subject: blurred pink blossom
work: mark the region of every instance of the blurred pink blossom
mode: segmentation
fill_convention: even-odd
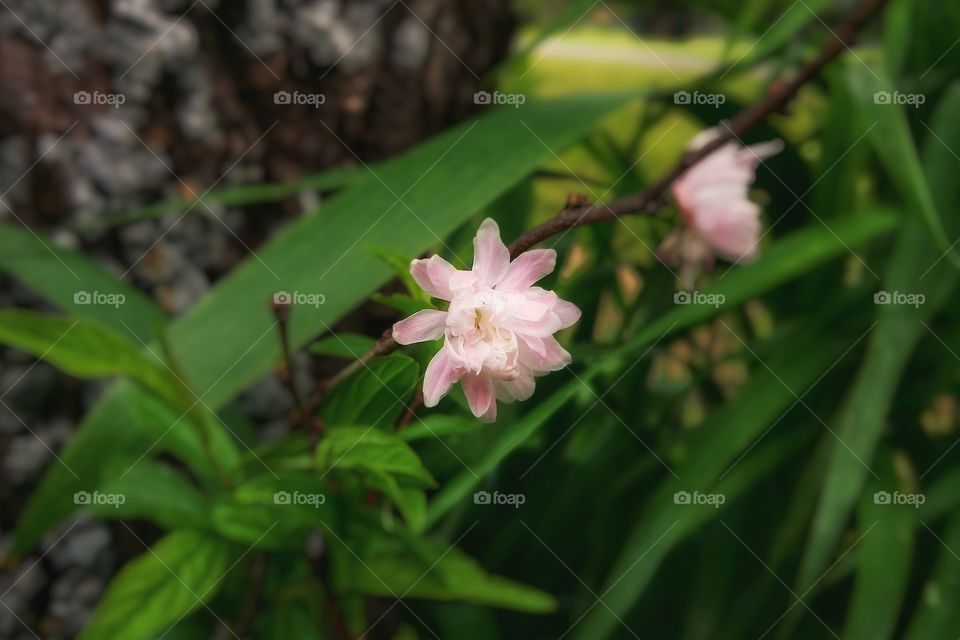
[[[755,179],[756,168],[764,160],[780,152],[784,146],[781,140],[776,140],[744,147],[732,141],[723,145],[691,168],[673,183],[671,189],[685,223],[685,228],[673,232],[665,239],[657,254],[667,260],[697,267],[710,266],[716,256],[731,262],[749,262],[757,257],[761,233],[760,206],[748,199],[748,189]],[[713,127],[698,134],[690,143],[689,150],[694,152],[721,134]]]
[[[494,220],[488,218],[481,225],[474,240],[474,262],[471,271],[458,270],[439,256],[411,261],[410,272],[420,286],[432,296],[449,302],[448,311],[422,310],[393,325],[393,337],[402,345],[444,338],[443,346],[426,368],[423,391],[425,407],[434,407],[458,380],[462,383],[472,414],[488,422],[495,421],[498,401],[509,403],[530,398],[534,390],[536,376],[559,370],[570,363],[571,357],[552,335],[574,324],[582,313],[573,303],[559,299],[555,293],[532,285],[555,269],[556,253],[553,249],[538,249],[525,252],[512,261]]]

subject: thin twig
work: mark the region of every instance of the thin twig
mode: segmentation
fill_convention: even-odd
[[[271,303],[271,307],[277,320],[281,341],[283,360],[283,368],[276,373],[281,382],[287,387],[294,402],[297,415],[295,420],[309,433],[311,429],[310,413],[302,400],[294,374],[294,369],[290,345],[289,332],[288,328],[291,304],[274,299]]]
[[[783,110],[802,86],[811,81],[830,62],[850,46],[864,26],[885,4],[887,0],[865,0],[850,15],[816,56],[801,68],[792,79],[781,84],[774,85],[762,99],[740,111],[728,121],[721,123],[719,135],[701,148],[685,154],[675,167],[645,191],[625,196],[610,203],[585,204],[581,198],[569,198],[564,209],[550,219],[526,232],[510,245],[510,256],[514,258],[542,241],[575,227],[602,222],[628,215],[656,213],[665,206],[664,196],[673,182],[693,166],[730,141],[738,140],[773,114]],[[344,378],[377,357],[391,352],[398,347],[389,329],[368,353],[322,384],[317,391],[322,395]]]

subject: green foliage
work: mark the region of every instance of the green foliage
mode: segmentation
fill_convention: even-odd
[[[320,410],[320,414],[328,425],[368,424],[383,429],[390,429],[402,413],[419,377],[419,366],[413,359],[403,355],[391,355],[376,360],[343,381],[330,395]]]
[[[544,613],[556,609],[556,603],[552,597],[541,591],[489,574],[475,561],[460,550],[422,538],[414,538],[400,534],[389,537],[367,536],[362,546],[356,549],[338,545],[333,580],[337,589],[343,592],[394,598],[408,597],[447,601],[462,601],[535,613]]]
[[[231,547],[220,539],[192,531],[174,531],[159,541],[138,558],[127,565],[111,581],[91,621],[80,636],[81,640],[98,640],[102,638],[147,638],[209,602],[221,587],[232,562],[237,558]]]

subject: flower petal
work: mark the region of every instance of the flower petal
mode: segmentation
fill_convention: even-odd
[[[520,349],[520,360],[523,365],[531,369],[535,375],[561,370],[572,362],[571,356],[559,343],[553,336],[543,337],[537,337],[525,335],[520,337],[519,343]]]
[[[462,377],[463,388],[473,415],[479,418],[483,417],[491,410],[491,404],[495,404],[494,387],[492,380],[488,376],[472,374]]]
[[[440,299],[449,301],[453,298],[450,282],[458,271],[455,267],[441,257],[436,255],[426,259],[416,259],[411,261],[410,273],[419,285],[431,296]]]
[[[499,380],[495,381],[496,399],[508,404],[517,401],[524,401],[528,399],[533,395],[535,388],[535,379],[530,371],[524,370],[516,379],[510,380]]]
[[[436,406],[441,398],[446,394],[454,383],[459,379],[459,375],[449,360],[445,349],[441,349],[433,358],[428,365],[425,373],[423,389],[424,403],[426,407]]]
[[[507,248],[502,241],[497,223],[492,218],[487,218],[481,225],[474,240],[474,257],[473,270],[478,276],[481,282],[487,286],[494,287],[506,274],[510,264],[510,256]]]
[[[516,291],[528,288],[555,269],[557,255],[554,249],[538,249],[525,252],[511,262],[505,276],[497,285],[497,289],[501,291]]]
[[[573,303],[562,299],[557,301],[555,306],[553,307],[553,311],[559,319],[560,323],[560,329],[564,329],[570,327],[578,321],[582,314],[581,310]]]
[[[400,345],[408,345],[420,342],[440,339],[443,335],[447,316],[447,312],[429,309],[424,309],[394,324],[393,329],[393,337]]]

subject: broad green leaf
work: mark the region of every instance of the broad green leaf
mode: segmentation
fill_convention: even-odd
[[[434,479],[422,464],[414,451],[394,434],[381,431],[371,427],[358,426],[354,427],[336,427],[328,429],[324,438],[317,447],[316,454],[318,470],[327,470],[369,472],[386,474],[395,478],[402,483],[425,488],[435,486]]]
[[[230,496],[220,496],[212,506],[211,517],[215,530],[222,536],[245,545],[274,550],[295,550],[302,547],[303,537],[309,529],[319,527],[323,522],[331,526],[336,524],[334,507],[328,502],[329,490],[324,480],[311,473],[280,471],[276,475],[270,472],[264,473],[239,485]]]
[[[802,592],[813,584],[827,567],[869,473],[867,466],[872,460],[903,372],[919,339],[929,335],[927,327],[940,308],[950,297],[957,283],[958,273],[946,260],[936,261],[942,253],[929,234],[926,221],[913,215],[906,223],[894,248],[882,286],[884,292],[922,295],[925,301],[921,305],[891,304],[877,305],[877,324],[873,331],[866,355],[833,426],[839,440],[833,444],[817,508],[801,565],[798,587]],[[931,194],[922,173],[907,181],[894,181],[899,188],[911,190],[903,196],[912,203],[929,200],[930,206],[955,207],[956,181],[937,185],[938,192]],[[937,112],[932,128],[934,132],[955,126],[955,106],[960,104],[960,91],[954,91]],[[931,172],[943,172],[935,163],[944,161],[939,153],[926,160]],[[873,102],[872,96],[861,96],[860,102]],[[891,164],[887,171],[896,173],[897,167]],[[911,150],[901,149],[901,153],[913,155]]]
[[[290,328],[294,349],[331,328],[336,320],[387,282],[391,271],[364,248],[369,245],[389,246],[407,255],[419,255],[509,189],[577,140],[615,109],[630,101],[626,95],[609,95],[526,102],[522,109],[495,109],[476,120],[464,124],[375,169],[377,178],[341,191],[324,205],[322,214],[305,216],[275,236],[252,257],[218,284],[212,293],[172,325],[168,334],[174,358],[193,387],[204,391],[204,402],[215,410],[271,369],[280,356],[274,318],[268,303],[277,291],[324,294],[324,305],[294,307]],[[18,526],[18,547],[31,547],[41,532],[64,517],[74,507],[67,498],[81,485],[64,467],[52,466]],[[106,439],[109,425],[88,419],[82,430],[102,433],[77,435],[60,456],[71,467],[78,457],[93,455],[81,445]],[[143,451],[109,450],[112,456],[134,461]],[[138,425],[129,423],[123,429],[136,430]]]
[[[881,495],[894,495],[893,473],[888,471],[882,474],[885,482],[875,482],[861,497],[857,520],[862,539],[857,547],[857,562],[858,566],[853,595],[848,610],[843,633],[844,640],[882,640],[893,637],[910,573],[915,522],[915,508],[911,506],[885,503]]]
[[[401,354],[393,354],[375,360],[350,376],[333,389],[320,408],[320,414],[326,424],[335,426],[361,424],[372,425],[381,429],[392,430],[393,426],[404,410],[408,399],[415,388],[419,377],[419,365],[411,358]]]
[[[960,609],[954,604],[960,600],[960,564],[954,550],[960,549],[960,516],[955,515],[948,521],[945,533],[937,535],[942,538],[942,546],[932,573],[923,586],[920,599],[912,619],[903,637],[907,640],[955,640],[956,632],[960,625]],[[922,528],[918,535],[934,537],[932,532]]]
[[[26,351],[62,370],[69,375],[80,378],[91,378],[125,376],[141,384],[169,402],[181,405],[184,401],[179,395],[176,381],[155,358],[148,357],[134,344],[123,335],[95,321],[42,314],[32,311],[15,309],[0,311],[0,343]]]
[[[370,537],[347,548],[337,539],[331,539],[331,546],[334,551],[332,579],[335,590],[345,594],[358,594],[394,598],[420,598],[443,601],[461,601],[534,613],[547,613],[556,609],[556,603],[550,595],[538,590],[486,572],[477,562],[458,549],[424,539],[399,536],[391,537]]]
[[[531,437],[567,402],[604,371],[620,368],[617,363],[630,362],[657,340],[715,316],[722,310],[734,307],[845,253],[894,228],[897,218],[886,211],[872,211],[859,214],[832,224],[830,230],[817,226],[797,232],[779,241],[756,263],[735,270],[705,293],[724,295],[724,302],[718,306],[706,305],[685,305],[667,313],[622,346],[605,355],[583,373],[540,403],[506,432],[479,462],[471,464],[472,471],[465,471],[444,484],[428,506],[427,526],[433,525],[457,504],[461,504],[479,484],[482,478]]]
[[[235,555],[234,551],[226,542],[198,532],[183,530],[168,534],[137,558],[125,565],[109,584],[90,622],[80,634],[80,640],[101,640],[107,638],[122,638],[130,640],[147,640],[155,632],[175,622],[181,617],[202,606],[215,596]]]
[[[354,360],[368,352],[376,343],[375,339],[363,335],[344,333],[339,333],[318,340],[309,346],[310,352],[320,356],[336,357]]]
[[[58,247],[28,230],[0,223],[0,270],[17,279],[46,298],[61,310],[77,317],[98,321],[126,335],[129,330],[145,342],[149,342],[157,328],[165,323],[165,317],[146,295],[135,288],[121,282],[80,253]],[[116,304],[104,304],[109,300]]]
[[[169,466],[150,459],[144,459],[128,469],[119,469],[119,475],[103,483],[98,493],[122,497],[122,501],[98,505],[95,500],[90,500],[91,508],[99,517],[126,519],[142,518],[153,522],[168,530],[180,528],[202,528],[208,523],[208,506],[200,492],[180,473]]]

